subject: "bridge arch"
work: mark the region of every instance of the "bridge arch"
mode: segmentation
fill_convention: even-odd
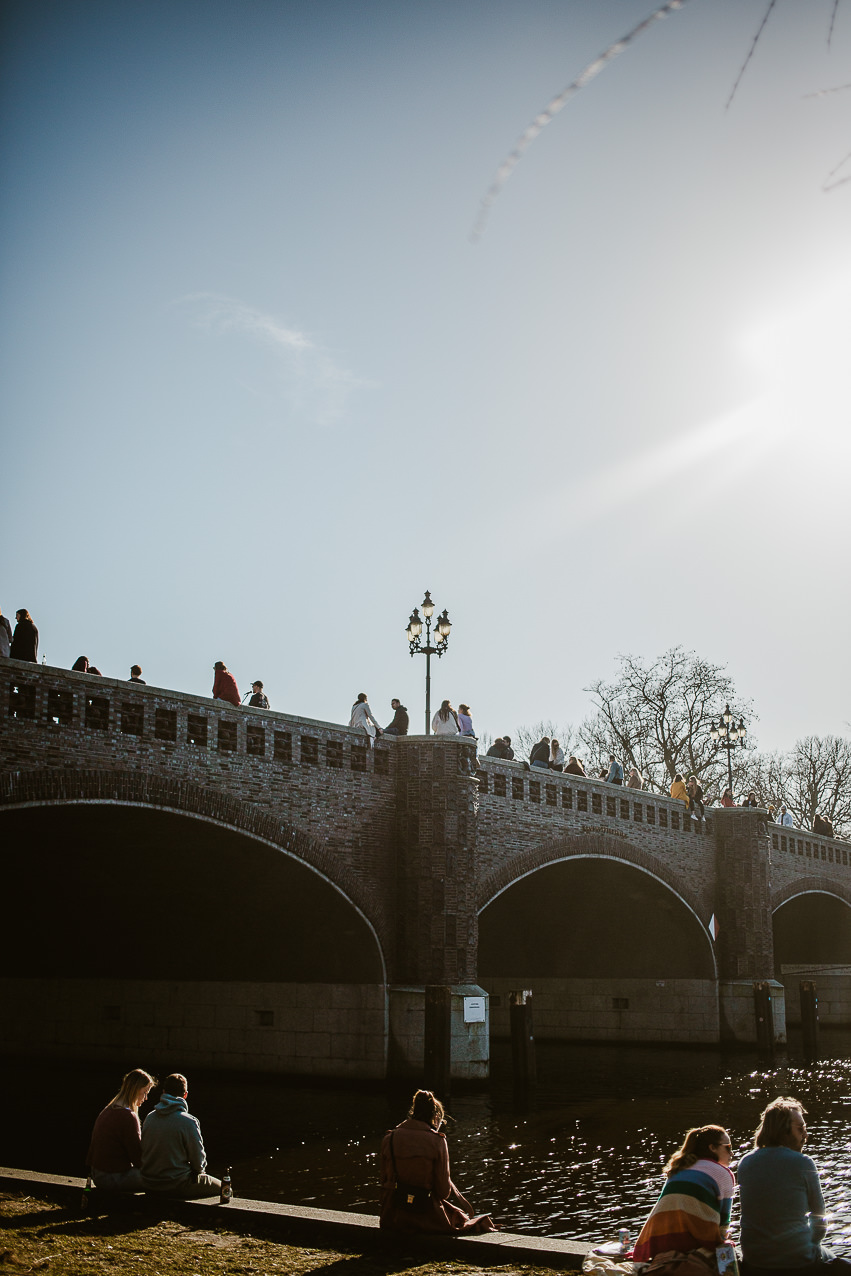
[[[486,912],[500,897],[541,872],[556,866],[596,861],[610,873],[625,870],[641,874],[646,881],[654,883],[651,890],[664,892],[661,897],[675,900],[681,921],[687,918],[692,942],[698,935],[701,955],[696,959],[703,970],[703,978],[717,979],[717,963],[713,941],[704,919],[707,909],[697,892],[684,883],[672,881],[671,869],[647,852],[623,839],[595,833],[555,839],[529,848],[498,868],[481,883],[478,899],[483,976],[487,974],[489,942]]]
[[[113,822],[121,819],[120,812],[144,812],[149,833],[156,825],[155,837],[167,827],[168,821],[189,821],[196,833],[200,826],[209,830],[221,853],[224,837],[236,838],[234,845],[270,849],[291,865],[299,880],[316,882],[311,896],[339,902],[330,906],[339,917],[352,909],[363,945],[367,935],[374,954],[372,982],[387,985],[387,919],[381,907],[376,905],[365,884],[322,843],[302,830],[228,794],[181,779],[134,772],[62,768],[2,776],[0,813],[18,819],[62,808],[77,812],[86,807],[113,812]],[[150,891],[152,885],[140,871],[139,890]],[[78,819],[74,823],[78,838],[82,826]]]
[[[806,965],[851,965],[851,888],[844,885],[809,876],[776,891],[772,903],[772,916],[776,970],[779,979],[782,966]]]

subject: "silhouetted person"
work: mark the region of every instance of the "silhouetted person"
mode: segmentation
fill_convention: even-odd
[[[72,666],[72,671],[84,672],[88,672],[89,668],[89,663],[88,658],[84,656],[79,656]]]
[[[10,647],[10,656],[15,659],[37,663],[37,656],[39,636],[35,625],[26,609],[19,609],[16,613],[16,624]]]
[[[534,745],[530,753],[530,766],[545,769],[549,769],[550,749],[550,741],[549,737],[543,736],[539,742]]]
[[[486,756],[493,757],[503,760],[513,760],[514,753],[510,746],[510,737],[497,737],[487,752]]]
[[[145,681],[141,676],[142,670],[138,664],[131,665],[130,673],[130,677],[129,681],[143,685],[147,685]]]

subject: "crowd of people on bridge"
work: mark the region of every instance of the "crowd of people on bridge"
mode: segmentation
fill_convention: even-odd
[[[569,774],[637,790],[645,789],[645,781],[635,764],[627,771],[613,753],[599,769],[587,769],[574,753],[567,755],[557,739],[543,735],[530,749],[528,766],[533,769]],[[403,736],[409,733],[409,716],[406,708],[396,696],[390,702],[393,717],[383,728],[370,707],[366,693],[360,692],[352,708],[348,726],[365,733],[371,747],[380,736]],[[17,610],[15,629],[0,609],[0,655],[37,664],[39,635],[28,609]],[[242,706],[247,698],[249,707],[267,709],[271,707],[262,680],[254,680],[250,691],[241,696],[235,677],[222,660],[213,665],[212,697],[237,707]],[[457,709],[445,698],[432,718],[431,729],[436,736],[477,739],[470,706],[460,702]],[[697,776],[691,773],[686,780],[678,771],[670,785],[670,797],[683,803],[691,819],[705,825],[706,796]],[[485,756],[507,761],[516,760],[510,735],[495,738]],[[778,807],[769,802],[767,808],[768,818],[785,826],[794,826],[794,818],[784,802]],[[831,819],[816,812],[811,831],[827,837],[835,837]],[[101,671],[82,654],[72,665],[72,671],[102,677]],[[128,682],[145,686],[141,665],[134,663],[130,668]],[[724,807],[736,806],[732,790],[724,788],[719,804]],[[761,807],[754,791],[749,791],[741,803],[743,807]]]
[[[639,1276],[718,1276],[726,1270],[720,1259],[732,1254],[731,1214],[739,1180],[741,1276],[847,1276],[851,1264],[824,1245],[827,1228],[825,1205],[817,1166],[803,1151],[807,1135],[804,1106],[794,1097],[777,1097],[762,1111],[752,1147],[732,1170],[733,1144],[726,1125],[718,1123],[691,1128],[665,1166],[663,1188],[631,1251],[625,1243],[620,1259],[632,1259]],[[91,1184],[106,1195],[143,1191],[165,1198],[198,1199],[222,1194],[222,1181],[207,1174],[207,1159],[199,1122],[188,1110],[188,1081],[183,1073],[172,1073],[163,1081],[157,1103],[141,1123],[139,1111],[157,1085],[154,1076],[138,1067],[124,1076],[120,1089],[96,1118],[87,1157]],[[403,1233],[475,1234],[498,1230],[490,1214],[477,1214],[452,1180],[443,1103],[429,1090],[417,1089],[405,1119],[382,1136],[379,1158],[379,1221],[382,1229]]]

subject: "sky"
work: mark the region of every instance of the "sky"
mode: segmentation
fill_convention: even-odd
[[[3,7],[0,133],[0,379],[3,533],[0,608],[29,608],[48,664],[69,667],[81,653],[114,678],[138,661],[149,684],[209,696],[214,661],[224,660],[243,691],[262,678],[275,710],[343,723],[361,690],[382,722],[399,695],[422,730],[425,660],[410,656],[404,630],[425,589],[454,622],[446,656],[432,662],[432,702],[469,703],[478,732],[501,734],[542,719],[577,725],[592,708],[587,686],[615,674],[619,652],[651,659],[678,644],[725,668],[755,712],[750,734],[763,749],[787,749],[804,734],[851,734],[848,355],[851,318],[851,54],[851,0],[840,0],[828,45],[833,0],[778,0],[729,107],[725,105],[766,10],[765,0],[691,0],[630,43],[543,128],[495,199],[478,239],[471,232],[499,167],[533,118],[593,60],[655,9],[651,0],[12,0]]]

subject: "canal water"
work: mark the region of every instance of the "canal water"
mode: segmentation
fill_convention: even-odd
[[[451,1117],[448,1132],[453,1179],[479,1212],[490,1212],[504,1230],[598,1241],[611,1238],[624,1226],[635,1237],[660,1190],[662,1166],[689,1126],[720,1122],[731,1131],[735,1160],[749,1149],[761,1109],[779,1094],[796,1096],[808,1111],[808,1151],[817,1162],[832,1221],[828,1240],[842,1255],[851,1255],[851,1033],[823,1031],[821,1058],[809,1062],[793,1048],[770,1057],[711,1049],[538,1044],[539,1083],[525,1103],[513,1093],[508,1046],[495,1042],[489,1089],[455,1094],[447,1104]],[[190,1075],[189,1107],[201,1121],[212,1174],[232,1164],[235,1191],[239,1196],[374,1214],[381,1133],[404,1117],[412,1087],[344,1087],[298,1084],[277,1078],[199,1073]],[[121,1068],[16,1064],[0,1065],[5,1101],[0,1137],[4,1165],[81,1175],[92,1119],[117,1088]]]

